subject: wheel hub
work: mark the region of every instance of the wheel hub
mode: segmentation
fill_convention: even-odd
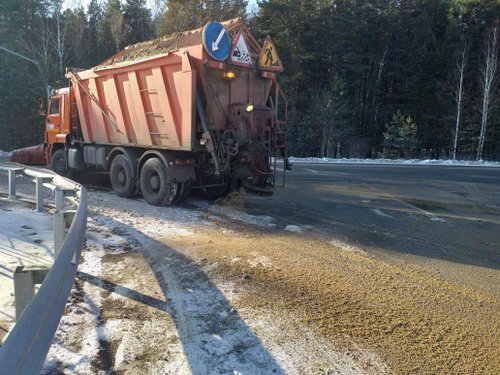
[[[153,190],[158,191],[160,186],[160,180],[158,175],[152,175],[150,179],[150,185]]]
[[[118,179],[120,183],[120,184],[124,185],[126,181],[126,177],[125,173],[123,169],[121,169],[118,174]]]

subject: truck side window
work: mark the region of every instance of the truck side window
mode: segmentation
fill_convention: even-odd
[[[59,98],[55,99],[53,99],[51,100],[50,113],[48,113],[52,115],[55,114],[59,114],[59,102],[60,102]]]

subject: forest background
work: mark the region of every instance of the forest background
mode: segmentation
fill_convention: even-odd
[[[129,44],[203,26],[208,21],[243,17],[260,43],[268,34],[273,38],[285,69],[278,79],[289,100],[288,146],[290,155],[298,156],[375,158],[382,157],[456,158],[500,160],[500,93],[499,87],[500,1],[493,0],[261,0],[250,11],[246,0],[148,0],[128,0],[86,1],[85,6],[69,4],[62,0],[0,0],[0,46],[19,53],[33,60],[36,64],[0,50],[0,149],[9,150],[43,142],[43,122],[38,113],[38,99],[46,96],[46,86],[65,87],[64,71],[66,67],[90,68]]]

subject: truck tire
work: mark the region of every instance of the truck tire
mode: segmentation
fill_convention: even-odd
[[[136,187],[134,181],[133,167],[130,164],[130,160],[124,155],[117,155],[113,160],[111,164],[110,171],[110,177],[111,183],[113,190],[118,196],[126,198],[131,198],[135,196],[136,191]]]
[[[69,176],[70,172],[67,162],[67,158],[65,150],[61,148],[55,151],[52,155],[51,162],[51,169],[56,173],[62,176]]]
[[[163,206],[173,203],[178,193],[178,183],[172,182],[168,182],[167,177],[167,170],[165,165],[156,157],[147,160],[143,166],[140,175],[140,188],[144,198],[150,205]]]

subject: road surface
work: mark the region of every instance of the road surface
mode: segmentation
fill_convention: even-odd
[[[500,269],[500,168],[398,165],[320,164],[308,164],[296,163],[286,177],[286,189],[279,187],[273,197],[248,196],[249,212],[277,217],[282,225],[311,225],[318,236],[331,236],[354,245],[360,246],[380,256],[424,262],[431,267],[438,264],[432,260],[447,261],[446,268],[452,263],[472,265],[485,268]],[[468,278],[469,282],[480,288],[487,288],[500,294],[500,286],[492,284],[492,278],[480,274],[468,275],[457,274],[454,279]]]
[[[287,176],[287,189],[278,188],[272,197],[241,194],[213,203],[190,197],[181,208],[148,206],[142,199],[126,200],[104,191],[89,191],[89,235],[76,286],[47,362],[46,372],[91,373],[108,372],[158,374],[259,373],[294,374],[498,374],[500,370],[500,304],[499,229],[500,169],[476,167],[296,164]]]

